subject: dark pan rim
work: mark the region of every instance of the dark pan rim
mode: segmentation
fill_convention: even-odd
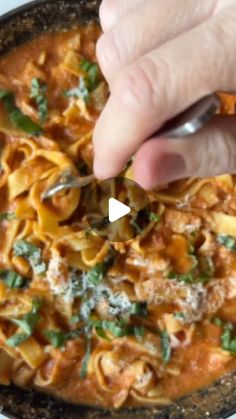
[[[199,419],[207,418],[214,419],[225,419],[230,415],[236,413],[236,376],[235,372],[231,372],[216,382],[209,386],[184,397],[177,401],[171,405],[162,407],[144,407],[132,409],[122,409],[119,411],[110,410],[99,408],[93,408],[86,406],[80,406],[72,405],[40,393],[34,390],[23,390],[13,386],[7,387],[0,386],[0,412],[6,415],[10,418],[25,419],[23,418],[40,419],[86,419],[100,419],[104,418],[111,419]],[[17,7],[6,13],[0,16],[0,31],[2,26],[12,22],[17,16],[19,17],[27,12],[31,12],[37,7],[50,4],[52,5],[63,0],[34,0]],[[89,0],[64,0],[66,4],[80,3],[81,7],[85,7]],[[14,409],[8,404],[2,401],[12,396],[15,404]],[[17,411],[17,403],[23,405],[20,415]],[[31,38],[38,34],[33,28]],[[24,409],[29,411],[26,416],[22,413]],[[45,31],[55,30],[49,26]],[[216,403],[214,409],[210,408],[212,403]],[[101,0],[94,0],[94,3],[99,4]],[[12,49],[8,45],[7,50]],[[43,33],[43,28],[39,33]],[[54,413],[51,415],[51,409]],[[3,407],[1,410],[1,403]]]

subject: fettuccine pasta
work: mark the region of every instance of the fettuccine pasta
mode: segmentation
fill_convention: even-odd
[[[95,46],[100,30],[93,25],[68,32],[44,35],[16,49],[0,60],[0,130],[1,152],[0,183],[1,192],[0,227],[0,385],[8,385],[12,382],[21,387],[34,387],[69,401],[118,408],[123,406],[167,404],[190,391],[205,386],[236,366],[236,187],[235,176],[225,175],[210,179],[187,179],[150,192],[151,211],[145,213],[146,224],[140,224],[138,218],[125,219],[119,223],[119,233],[128,239],[133,231],[135,239],[115,243],[95,234],[86,221],[85,199],[88,187],[64,191],[49,200],[42,200],[42,195],[63,172],[73,176],[91,174],[93,163],[92,134],[95,123],[106,102],[109,92],[96,63]],[[94,219],[105,211],[105,203],[109,194],[118,200],[125,197],[127,205],[137,208],[140,203],[134,190],[120,190],[112,183],[110,191],[102,190],[93,200],[98,212],[93,214]],[[223,112],[234,113],[234,99],[222,94]],[[122,175],[132,179],[132,167],[128,167]]]

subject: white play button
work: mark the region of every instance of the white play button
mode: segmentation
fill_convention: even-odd
[[[108,214],[109,222],[114,222],[125,216],[131,212],[131,208],[128,206],[113,198],[110,198],[109,201],[109,205]]]

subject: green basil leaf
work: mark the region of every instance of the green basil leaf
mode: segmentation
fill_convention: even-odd
[[[13,245],[14,253],[15,256],[20,256],[25,258],[29,260],[30,264],[34,271],[34,273],[38,275],[44,273],[46,270],[46,265],[42,260],[41,258],[42,250],[38,247],[33,244],[23,240],[19,240]]]
[[[94,284],[92,285],[97,285],[103,280],[104,274],[103,264],[101,263],[99,263],[87,273],[87,277],[90,283]]]
[[[174,317],[178,320],[182,321],[186,320],[185,314],[182,312],[176,312],[175,314],[174,312]]]
[[[143,338],[144,336],[145,331],[144,327],[140,326],[134,326],[133,329],[133,335],[138,339]]]
[[[235,251],[236,251],[236,243],[235,239],[231,236],[223,234],[217,236],[217,242],[225,247],[230,250]]]
[[[99,326],[95,327],[96,332],[99,337],[106,340],[110,340],[109,339],[106,334],[103,328],[101,327],[97,327]]]
[[[155,222],[159,222],[161,218],[161,216],[153,212],[150,212],[149,215],[149,220]]]
[[[226,328],[223,332],[221,336],[222,347],[226,350],[229,350],[230,343],[231,337],[231,330],[230,330]]]
[[[87,278],[90,283],[94,285],[97,285],[102,282],[103,279],[112,265],[113,265],[115,260],[116,254],[115,252],[111,251],[109,255],[107,256],[103,262],[99,263],[96,264],[95,267],[90,270],[87,274]]]
[[[85,60],[81,60],[80,65],[81,69],[86,73],[86,77],[89,89],[92,90],[96,87],[98,80],[99,73],[99,69],[97,64],[88,60],[84,59]]]
[[[24,342],[29,338],[29,335],[25,333],[18,333],[12,336],[8,339],[6,340],[6,344],[9,346],[14,348],[18,346]]]
[[[85,354],[84,356],[81,363],[80,376],[80,378],[85,378],[87,374],[87,369],[89,360],[91,353],[91,337],[89,337],[88,339],[87,337],[86,348]]]
[[[82,319],[81,315],[80,314],[76,314],[74,315],[70,318],[70,322],[71,324],[75,324],[81,321]]]
[[[7,220],[5,221],[11,221],[16,219],[16,217],[14,213],[0,213],[0,222]]]
[[[31,87],[30,98],[34,99],[37,105],[40,123],[42,124],[46,121],[48,112],[48,100],[46,95],[47,89],[47,84],[41,81],[37,78],[33,78],[32,81]]]
[[[137,316],[146,317],[148,314],[147,307],[147,303],[145,302],[136,302],[131,305],[130,314],[137,315]]]
[[[64,95],[67,97],[73,97],[81,99],[88,103],[90,99],[90,93],[88,88],[83,77],[80,77],[80,81],[79,86],[68,90],[64,92]]]
[[[22,288],[26,284],[27,280],[19,274],[14,271],[7,270],[3,270],[1,271],[0,272],[0,276],[4,281],[4,282],[9,288],[14,289]]]
[[[45,332],[44,330],[44,335],[50,342],[53,346],[55,348],[60,348],[64,347],[66,342],[67,338],[64,332],[60,330],[46,330]]]
[[[168,334],[167,331],[161,331],[160,335],[161,337],[161,341],[162,357],[165,364],[169,362],[171,357],[171,352],[170,339]]]
[[[21,110],[16,106],[14,94],[10,91],[2,89],[0,89],[0,99],[3,103],[5,108],[7,111],[9,115],[10,120],[15,127],[20,129],[28,134],[37,136],[41,134],[42,134],[42,128],[37,124],[28,116],[23,114]]]
[[[229,345],[229,349],[228,349],[231,353],[236,354],[236,337],[232,339]]]
[[[211,322],[218,327],[222,327],[224,326],[224,322],[219,318],[217,317],[213,317],[213,320],[212,318]]]
[[[39,311],[42,306],[42,299],[39,297],[34,297],[32,301],[32,312],[35,313]]]
[[[29,312],[31,313],[27,313],[21,320],[19,319],[13,319],[12,322],[20,327],[26,334],[31,335],[32,335],[33,332],[40,319],[40,316],[38,312]]]

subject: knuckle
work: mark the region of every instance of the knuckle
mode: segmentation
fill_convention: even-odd
[[[155,63],[149,58],[145,57],[138,61],[134,64],[129,66],[119,77],[115,88],[125,109],[131,113],[138,114],[144,110],[149,109],[151,113],[156,112],[157,106],[157,92],[156,88],[157,76],[157,68]]]
[[[221,58],[215,61],[215,76],[213,79],[214,86],[212,87],[215,89],[230,89],[235,88],[236,84],[236,75],[234,71],[234,65],[236,58],[235,38],[236,34],[235,20],[236,18],[236,7],[232,7],[227,9],[218,16],[212,23],[210,34],[211,38],[209,46],[212,50],[208,52],[210,57],[219,57]],[[220,42],[216,43],[216,39],[220,39]]]
[[[225,153],[223,154],[219,151],[218,155],[221,161],[222,161],[222,155],[224,155],[223,163],[224,167],[223,166],[223,171],[229,173],[235,172],[236,166],[236,153],[235,138],[229,133],[224,133],[224,136],[221,137],[221,142],[222,140],[223,144],[222,148],[225,148],[221,151]]]
[[[99,15],[101,24],[103,28],[104,29],[105,29],[109,26],[111,22],[114,18],[116,7],[115,9],[115,4],[114,0],[103,0],[100,6],[99,11]]]
[[[115,32],[111,31],[108,33],[106,33],[102,35],[99,39],[97,43],[96,50],[97,57],[100,64],[101,68],[105,75],[108,73],[116,66],[122,61],[121,52],[122,48],[120,48],[120,46],[116,36],[115,37]]]

